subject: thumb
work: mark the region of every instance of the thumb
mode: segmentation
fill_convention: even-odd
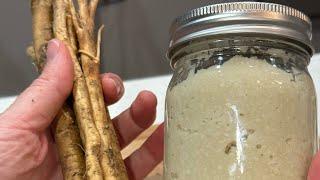
[[[20,96],[18,96],[16,100],[3,115],[0,122],[12,127],[37,131],[41,131],[48,127],[72,90],[73,78],[73,68],[71,59],[67,47],[60,41],[54,39],[48,43],[47,56],[47,61],[42,73]]]

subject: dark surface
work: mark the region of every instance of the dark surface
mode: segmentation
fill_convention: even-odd
[[[316,17],[314,16],[320,16],[320,8],[319,10],[320,1],[316,0],[256,0],[259,2],[269,2],[281,4],[287,5],[300,10],[306,13],[310,16]]]
[[[165,53],[168,46],[168,41],[169,37],[168,32],[172,20],[177,16],[193,8],[214,3],[227,2],[224,0],[203,0],[201,1],[191,0],[102,0],[97,17],[99,24],[105,24],[106,28],[103,35],[103,45],[102,72],[110,71],[117,73],[125,79],[144,77],[170,73],[169,63],[165,59]],[[31,28],[31,15],[29,11],[29,0],[4,0],[0,2],[0,62],[0,96],[4,96],[16,94],[22,91],[36,76],[35,71],[25,53],[25,49],[32,39]],[[274,2],[290,5],[294,7],[302,10],[312,17],[314,24],[314,42],[317,43],[320,39],[320,4],[315,0],[301,0],[289,1],[279,0]],[[320,50],[320,42],[315,45],[316,49]]]

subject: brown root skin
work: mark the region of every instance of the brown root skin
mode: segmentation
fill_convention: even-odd
[[[77,43],[76,34],[73,24],[71,14],[68,13],[67,18],[67,27],[70,45],[70,46],[73,50],[73,51],[75,54],[78,49]]]
[[[26,54],[30,57],[33,63],[33,65],[34,63],[36,67],[37,66],[36,68],[38,69],[38,66],[36,65],[37,64],[37,60],[35,54],[34,48],[31,44],[31,46],[28,46],[26,50]]]
[[[56,118],[57,122],[55,136],[59,157],[60,162],[62,169],[63,176],[65,180],[83,180],[85,172],[85,165],[84,154],[81,149],[81,141],[79,137],[79,131],[77,125],[74,123],[75,119],[73,115],[72,109],[65,104]],[[32,59],[38,71],[41,72],[43,68],[46,57],[46,46],[47,42],[53,38],[52,25],[53,12],[52,11],[52,0],[32,0],[31,5],[33,20],[33,37],[34,41],[33,43],[34,47],[27,47],[27,53]]]
[[[85,166],[84,153],[81,148],[82,144],[81,145],[81,140],[79,134],[79,130],[76,124],[74,115],[71,109],[64,105],[64,106],[57,116],[58,121],[55,132],[55,139],[58,146],[57,146],[59,157],[68,163],[61,163],[63,174],[64,180],[83,180],[85,176]]]
[[[99,1],[100,0],[91,0],[89,6],[90,6],[89,9],[89,16],[91,17],[89,17],[92,22],[94,22],[94,18],[95,18],[96,11]]]
[[[120,151],[120,149],[115,131],[111,120],[109,115],[106,110],[106,106],[104,101],[100,77],[99,67],[100,63],[97,59],[92,57],[97,57],[97,53],[99,53],[98,48],[94,39],[94,26],[93,21],[90,16],[82,16],[87,13],[82,11],[80,7],[80,16],[77,15],[72,4],[72,1],[70,0],[71,7],[71,11],[75,24],[79,45],[79,49],[87,53],[81,53],[80,59],[81,59],[82,68],[85,79],[87,85],[92,107],[95,125],[100,135],[101,141],[100,162],[104,177],[105,180],[127,180],[128,178],[123,160]],[[95,8],[97,7],[94,4],[90,7]],[[88,5],[79,4],[79,7]],[[90,12],[95,12],[95,9],[91,9]],[[82,3],[79,0],[78,3]]]
[[[54,33],[55,37],[65,42],[69,50],[74,66],[74,85],[73,90],[74,104],[74,108],[77,121],[85,151],[86,163],[86,175],[87,179],[103,180],[103,178],[99,161],[100,149],[100,137],[93,120],[91,103],[86,83],[79,63],[77,59],[76,53],[72,47],[71,43],[68,36],[70,32],[70,30],[68,34],[68,29],[73,27],[67,27],[67,22],[66,5],[64,0],[54,0]]]
[[[52,0],[31,0],[32,21],[33,27],[33,41],[35,52],[36,62],[36,66],[40,67],[42,69],[44,65],[45,59],[45,48],[48,41],[52,39],[53,36],[52,31]]]

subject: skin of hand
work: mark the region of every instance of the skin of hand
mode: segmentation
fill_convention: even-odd
[[[44,69],[42,73],[25,91],[20,94],[12,105],[4,112],[0,116],[0,179],[12,180],[13,179],[30,179],[35,180],[39,179],[62,180],[62,174],[52,133],[54,117],[58,112],[64,102],[70,94],[73,86],[73,66],[66,46],[61,42],[57,40],[51,40],[48,44],[47,57],[47,61]],[[147,128],[152,125],[155,119],[157,99],[153,93],[142,90],[129,108],[113,119],[113,122],[117,133],[121,148],[125,147]],[[130,179],[143,179],[163,158],[163,123],[156,130],[141,147],[128,157],[125,161]],[[101,75],[101,78],[106,104],[110,105],[118,101],[124,93],[124,89],[121,78],[114,74],[108,73]]]
[[[320,178],[320,152],[318,152],[315,156],[313,160],[309,169],[308,180],[319,180]]]

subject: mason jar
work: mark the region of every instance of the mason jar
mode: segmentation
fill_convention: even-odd
[[[289,7],[277,4],[253,2],[240,2],[211,5],[195,9],[176,19],[172,25],[171,34],[171,40],[168,54],[174,73],[167,91],[166,104],[165,149],[164,176],[166,180],[254,180],[258,179],[267,180],[306,180],[309,166],[312,158],[317,149],[316,114],[316,101],[314,85],[307,69],[313,50],[311,43],[311,23],[309,18],[299,11]]]

